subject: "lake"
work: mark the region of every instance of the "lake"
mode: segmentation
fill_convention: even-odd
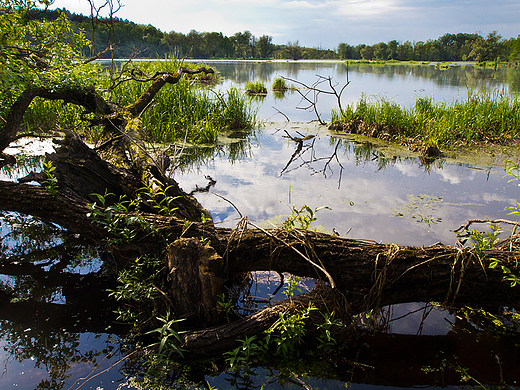
[[[266,227],[279,224],[291,213],[293,206],[328,207],[317,212],[316,228],[336,232],[343,236],[406,245],[456,244],[457,238],[453,230],[472,218],[508,218],[505,208],[518,202],[518,186],[505,177],[506,159],[516,159],[514,151],[499,147],[491,154],[463,153],[427,163],[412,153],[390,144],[348,135],[334,134],[316,123],[316,114],[306,109],[299,92],[287,92],[284,98],[276,97],[271,90],[265,98],[252,100],[261,124],[252,134],[238,133],[221,137],[219,146],[187,149],[194,162],[182,165],[173,175],[187,192],[194,191],[194,196],[208,209],[219,226],[233,227],[241,214]],[[82,318],[80,313],[60,313],[58,305],[65,302],[59,292],[40,291],[38,277],[20,278],[5,270],[1,280],[5,285],[31,291],[35,299],[49,303],[48,313],[33,312],[29,304],[25,316],[12,313],[5,301],[2,308],[0,357],[5,369],[0,379],[0,387],[71,389],[116,389],[125,382],[125,348],[120,346],[111,324],[101,324],[97,333],[76,331],[69,324],[70,316]],[[342,94],[341,105],[355,104],[362,95],[390,99],[405,106],[413,105],[417,96],[433,96],[438,102],[464,99],[469,89],[506,90],[517,94],[520,89],[520,70],[511,68],[487,69],[452,64],[447,70],[433,66],[381,65],[350,65],[334,62],[262,62],[216,61],[207,63],[216,67],[224,81],[214,88],[226,90],[231,84],[242,88],[248,80],[262,81],[269,87],[277,76],[283,76],[310,86],[317,81],[317,75],[333,79],[339,91],[348,78],[349,83]],[[369,361],[376,361],[375,354],[390,363],[400,344],[408,357],[416,353],[426,369],[434,370],[431,357],[455,348],[461,356],[490,334],[467,329],[468,339],[460,340],[461,321],[451,312],[431,304],[411,303],[387,308],[388,327],[380,336],[365,340],[372,349],[356,352]],[[60,255],[50,255],[46,251],[54,246],[65,246],[72,260],[64,272],[86,275],[100,268],[95,251],[70,237],[52,231],[52,238],[41,240],[43,227],[35,221],[4,214],[2,220],[1,231],[4,256],[12,261],[20,247],[40,248],[47,254],[37,263],[52,267],[59,263]],[[411,388],[415,385],[444,386],[454,382],[415,383],[396,370],[394,374],[334,379],[302,378],[311,388],[342,388],[371,389],[391,386]],[[245,388],[294,388],[302,385],[287,382],[283,386],[271,377],[268,368],[260,368]],[[218,389],[242,387],[230,374],[221,374],[204,378]],[[320,93],[317,106],[322,119],[329,120],[331,110],[337,108],[337,99]],[[303,144],[301,153],[290,137],[314,136]],[[2,170],[2,179],[11,179],[26,174]],[[208,184],[210,176],[216,182],[207,193],[196,190]],[[516,339],[504,350],[519,355],[512,346]],[[25,264],[31,261],[18,255],[17,261]],[[269,284],[262,293],[273,292]],[[493,353],[485,349],[477,349],[478,353]],[[20,235],[21,225],[28,227]]]
[[[516,203],[518,186],[508,183],[504,170],[509,151],[498,148],[494,156],[469,154],[453,156],[426,165],[405,149],[397,149],[391,145],[361,137],[334,134],[312,122],[316,117],[312,111],[297,109],[301,99],[298,93],[288,93],[285,99],[277,99],[271,91],[264,99],[255,99],[259,116],[264,122],[253,138],[230,144],[216,148],[214,154],[205,149],[206,156],[199,164],[187,168],[174,176],[185,190],[192,191],[196,185],[205,187],[204,176],[208,175],[218,182],[211,190],[230,200],[245,215],[257,222],[280,218],[291,212],[291,206],[331,207],[319,213],[319,222],[329,231],[334,228],[352,238],[361,238],[407,245],[428,245],[438,242],[455,245],[456,237],[451,231],[473,218],[506,218],[505,207]],[[489,88],[506,89],[513,88],[507,82],[510,69],[503,69],[499,77],[492,69],[483,70],[470,66],[454,66],[441,71],[433,66],[375,65],[349,65],[349,84],[342,96],[342,105],[355,104],[363,92],[368,96],[384,96],[406,106],[412,106],[417,96],[435,96],[436,100],[449,102],[467,96],[467,86],[477,89]],[[261,80],[269,87],[277,76],[289,77],[311,86],[317,74],[341,82],[346,80],[346,66],[341,63],[304,63],[286,62],[264,63],[214,62],[225,81],[224,85],[244,86],[248,80]],[[198,199],[212,214],[217,222],[226,221],[225,226],[232,226],[232,219],[239,216],[230,204],[208,192],[196,195]],[[288,166],[297,145],[287,137],[299,134],[317,136],[305,143],[304,152]],[[320,95],[319,107],[325,119],[337,105],[337,98]],[[292,123],[285,123],[276,110],[288,116]],[[223,150],[233,150],[230,158]],[[234,158],[238,147],[240,159]]]

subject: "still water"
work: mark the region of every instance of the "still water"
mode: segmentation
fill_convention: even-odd
[[[511,151],[496,149],[494,157],[471,154],[457,155],[426,164],[406,150],[393,148],[391,144],[377,143],[377,148],[370,139],[331,133],[325,127],[316,125],[314,110],[298,109],[305,106],[298,92],[287,93],[284,99],[278,99],[271,90],[265,98],[253,100],[263,124],[253,138],[222,145],[213,152],[206,150],[199,163],[176,174],[176,178],[186,191],[205,186],[203,176],[208,175],[218,182],[211,190],[227,198],[245,215],[257,222],[279,220],[291,212],[291,206],[331,207],[319,213],[319,222],[327,230],[335,229],[343,235],[347,232],[349,237],[368,239],[406,245],[428,245],[438,242],[454,244],[457,238],[451,231],[472,218],[506,218],[505,207],[515,204],[518,194],[517,187],[505,178],[505,161],[514,158]],[[319,75],[339,83],[335,88],[339,91],[348,78],[349,82],[341,97],[341,105],[355,104],[361,95],[390,99],[404,106],[412,106],[418,96],[434,96],[436,100],[449,102],[467,97],[468,89],[516,90],[519,71],[512,69],[480,69],[473,66],[454,66],[441,70],[434,66],[374,65],[347,65],[340,63],[310,63],[278,62],[270,63],[212,62],[224,79],[224,84],[242,87],[248,80],[262,80],[267,87],[279,76],[297,80],[310,87]],[[230,204],[208,192],[195,195],[211,211],[215,220],[229,226],[238,215]],[[320,94],[317,107],[323,120],[329,119],[331,109],[338,109],[336,96]],[[293,157],[298,145],[289,138],[309,134],[317,136],[304,144],[302,152]],[[286,122],[279,112],[283,112],[292,122]],[[319,87],[327,89],[327,82]]]
[[[507,218],[505,208],[517,202],[519,188],[504,177],[507,158],[514,158],[510,151],[500,150],[483,158],[479,155],[450,156],[428,165],[416,156],[383,143],[373,144],[372,140],[330,133],[326,128],[315,123],[316,113],[303,109],[306,105],[298,92],[288,92],[283,99],[270,92],[265,98],[252,101],[263,124],[251,135],[238,133],[222,138],[218,147],[186,150],[195,162],[181,166],[173,175],[187,192],[205,187],[210,177],[217,182],[208,192],[193,192],[221,226],[235,226],[238,216],[236,208],[250,219],[267,227],[278,224],[290,213],[292,206],[329,207],[318,212],[315,227],[344,236],[406,245],[455,244],[457,239],[452,231],[471,218]],[[63,313],[55,310],[66,301],[66,289],[56,288],[55,293],[42,293],[39,288],[46,285],[34,274],[22,279],[6,271],[2,278],[3,285],[25,290],[29,296],[27,310],[21,314],[10,311],[12,302],[4,301],[2,305],[0,358],[5,371],[0,376],[0,388],[110,389],[125,388],[125,352],[121,351],[109,323],[101,323],[97,331],[74,330],[70,323],[71,316],[87,322],[91,313]],[[346,81],[351,82],[342,94],[341,104],[355,104],[361,95],[387,98],[409,107],[418,96],[434,96],[436,100],[451,101],[465,98],[468,88],[519,91],[520,71],[511,69],[478,69],[472,66],[452,66],[444,71],[431,66],[357,66],[338,63],[277,62],[266,63],[214,61],[224,81],[214,88],[242,87],[248,80],[261,80],[268,86],[278,76],[284,76],[308,85],[315,83],[318,75],[331,78],[341,88]],[[98,270],[96,256],[73,237],[53,237],[50,241],[38,242],[38,221],[16,221],[17,228],[27,223],[28,238],[12,232],[6,222],[11,216],[3,215],[1,230],[4,260],[12,261],[15,249],[31,243],[43,251],[66,246],[66,250],[34,262],[47,270],[64,260],[64,253],[69,253],[69,265],[60,273],[79,274],[83,278]],[[387,330],[404,343],[405,338],[422,334],[446,344],[453,333],[454,314],[420,302],[388,308],[390,324]],[[314,388],[343,388],[347,385],[358,389],[381,388],[368,379],[348,384],[343,380],[323,380],[308,378],[304,382]],[[328,120],[332,109],[337,108],[337,98],[320,94],[317,107],[323,120]],[[269,370],[259,369],[251,386],[280,389],[280,384],[269,379]],[[238,388],[232,377],[224,375],[205,378],[216,388]],[[398,373],[380,385],[406,387],[425,383],[399,382]],[[32,298],[49,304],[44,313],[36,312],[29,304]],[[313,135],[296,154],[297,146],[289,137]],[[1,180],[12,180],[28,172],[2,172]],[[379,350],[392,351],[388,340],[378,340]],[[16,259],[24,264],[32,262],[18,250]],[[287,383],[285,389],[301,386]],[[51,313],[60,313],[56,319]]]

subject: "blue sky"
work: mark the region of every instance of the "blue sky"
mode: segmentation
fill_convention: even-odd
[[[446,33],[478,33],[484,36],[496,29],[505,38],[517,37],[520,32],[520,1],[516,0],[368,0],[220,0],[209,1],[189,0],[121,0],[124,6],[116,15],[140,24],[151,24],[164,32],[175,31],[186,34],[193,29],[200,32],[220,32],[228,36],[248,30],[255,36],[269,35],[273,37],[273,43],[282,44],[298,40],[302,46],[334,49],[341,41],[355,46],[360,43],[371,44],[393,40],[401,41],[424,41],[437,38]],[[90,8],[87,0],[56,0],[54,6],[89,15]]]

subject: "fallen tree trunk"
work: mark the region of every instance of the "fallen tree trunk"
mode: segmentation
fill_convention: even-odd
[[[166,236],[204,238],[210,241],[216,252],[223,260],[227,275],[244,272],[270,270],[323,279],[323,274],[293,249],[306,253],[325,268],[350,302],[358,302],[369,307],[415,301],[435,301],[439,302],[490,305],[498,298],[505,304],[515,306],[519,301],[520,294],[502,281],[503,275],[501,269],[488,269],[489,258],[494,258],[506,265],[514,273],[518,273],[520,253],[513,251],[494,250],[487,253],[487,258],[481,261],[471,249],[440,245],[425,247],[404,247],[393,244],[384,244],[348,239],[307,231],[295,231],[288,233],[282,230],[271,229],[268,236],[264,231],[253,229],[236,230],[205,225],[195,222],[187,224],[182,220],[165,216],[142,213],[142,218],[155,224],[156,230],[155,236],[145,231],[140,231],[134,243],[141,253],[157,247],[158,240]],[[33,215],[49,222],[54,222],[73,232],[78,233],[98,242],[109,234],[96,224],[87,215],[90,210],[86,202],[60,195],[53,197],[42,187],[0,181],[0,209]]]
[[[195,200],[182,192],[178,192],[180,205],[178,218],[143,212],[139,212],[140,222],[133,222],[130,228],[137,232],[132,242],[107,248],[119,267],[124,267],[137,257],[150,253],[163,256],[168,253],[164,263],[168,270],[164,276],[170,280],[168,299],[178,315],[192,318],[191,324],[212,324],[216,315],[216,295],[223,290],[224,283],[235,275],[245,272],[269,270],[322,279],[329,286],[323,286],[318,295],[304,296],[298,299],[316,301],[325,311],[335,306],[347,318],[351,315],[387,305],[408,302],[439,302],[449,305],[470,305],[495,307],[497,303],[517,308],[520,298],[520,289],[513,289],[502,281],[503,275],[501,269],[488,269],[489,258],[496,259],[516,274],[520,269],[518,265],[519,252],[500,250],[489,251],[484,259],[478,257],[471,249],[440,245],[425,247],[408,247],[342,238],[308,231],[274,229],[267,231],[259,229],[243,220],[239,229],[220,228],[196,221],[203,209]],[[73,233],[77,233],[99,244],[112,234],[101,226],[90,216],[92,199],[87,194],[106,186],[116,194],[135,196],[139,180],[133,171],[117,169],[100,159],[93,150],[83,145],[79,139],[69,136],[58,151],[50,157],[58,168],[59,193],[51,195],[46,188],[22,183],[0,182],[0,209],[29,214],[48,222],[56,223]],[[204,350],[205,354],[220,353],[245,334],[257,334],[271,326],[281,312],[294,306],[283,304],[234,323],[193,333],[185,341],[185,347],[191,351]],[[177,238],[195,239],[183,249],[174,243]],[[214,252],[208,252],[200,241],[210,242]],[[207,259],[196,263],[203,252]],[[153,231],[144,229],[144,225],[153,226]],[[175,191],[183,191],[177,186],[172,186]],[[86,189],[80,188],[83,181]],[[164,248],[166,242],[173,243]]]

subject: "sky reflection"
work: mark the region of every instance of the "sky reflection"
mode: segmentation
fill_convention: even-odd
[[[327,206],[333,210],[323,210],[318,213],[318,223],[331,231],[334,227],[342,236],[349,230],[348,237],[408,245],[429,245],[440,241],[446,244],[455,244],[456,236],[452,231],[472,218],[507,218],[506,207],[515,203],[517,187],[506,180],[504,168],[479,168],[468,165],[444,164],[427,169],[417,158],[399,158],[384,165],[373,151],[362,157],[363,152],[349,148],[345,142],[338,148],[337,161],[333,159],[325,171],[321,172],[328,160],[320,160],[308,165],[304,162],[314,156],[315,160],[332,156],[337,141],[324,134],[315,138],[313,148],[292,163],[284,173],[280,175],[296,148],[295,143],[283,137],[285,133],[278,128],[264,128],[259,145],[252,146],[250,157],[232,163],[225,155],[196,170],[175,176],[186,191],[205,186],[203,175],[210,176],[218,182],[209,193],[194,194],[198,200],[211,211],[215,221],[233,227],[239,215],[229,203],[214,195],[212,191],[226,198],[256,224],[273,218],[279,221],[291,212],[291,205],[316,207]],[[316,129],[309,125],[301,125],[297,128],[293,125],[288,131],[292,135],[313,133]],[[429,197],[441,198],[433,204],[428,204]],[[426,195],[421,202],[416,201],[420,195]],[[310,146],[312,141],[307,141],[305,145]]]

